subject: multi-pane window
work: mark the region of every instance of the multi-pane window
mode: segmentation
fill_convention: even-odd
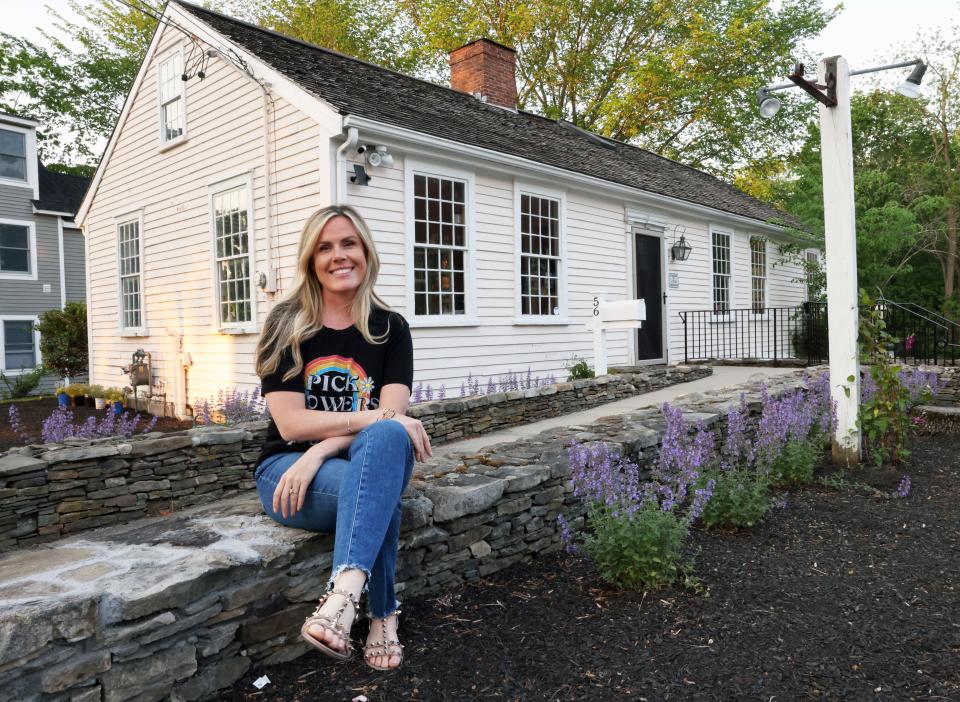
[[[182,136],[184,132],[185,115],[183,93],[184,82],[182,78],[183,71],[180,52],[175,52],[160,63],[158,70],[158,83],[160,110],[161,144],[165,144]]]
[[[560,235],[559,200],[521,193],[520,227],[521,231],[521,269],[520,273],[521,295],[521,314],[526,315],[559,315]]]
[[[0,177],[26,181],[27,177],[26,150],[26,137],[23,133],[4,129],[0,129]]]
[[[713,313],[718,314],[725,314],[729,312],[731,307],[731,287],[730,283],[731,273],[731,234],[714,230],[712,234],[712,252],[713,270],[712,283]]]
[[[36,355],[33,328],[35,323],[31,320],[4,320],[3,325],[4,347],[4,367],[7,371],[34,368],[36,364]]]
[[[140,226],[139,219],[118,224],[118,240],[121,306],[121,321],[123,329],[136,329],[142,327],[142,304],[141,247]]]
[[[249,216],[247,190],[245,185],[212,195],[214,226],[219,318],[221,326],[252,322],[252,289],[250,255]]]
[[[451,178],[414,174],[414,307],[416,315],[464,315],[466,311],[466,265],[467,247],[465,182]]]
[[[761,237],[750,237],[751,272],[751,309],[754,314],[761,314],[765,312],[767,264],[766,240]]]
[[[0,223],[0,272],[25,273],[30,273],[30,230],[29,226],[6,223]]]

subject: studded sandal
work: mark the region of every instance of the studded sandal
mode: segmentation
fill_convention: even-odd
[[[349,660],[353,653],[353,649],[349,631],[345,631],[340,621],[343,614],[348,604],[352,606],[355,614],[359,607],[359,598],[343,590],[330,589],[323,596],[313,614],[307,617],[301,628],[301,637],[310,645],[316,648],[328,656],[337,660],[344,661]],[[318,626],[330,632],[345,641],[346,650],[340,651],[331,648],[320,640],[309,634],[308,629],[312,626]],[[344,596],[344,602],[333,615],[319,613],[330,597],[335,595]]]
[[[379,619],[371,617],[371,624],[374,622],[381,622],[383,636],[383,640],[366,644],[363,649],[364,653],[364,661],[368,667],[377,671],[387,672],[399,669],[402,665],[404,656],[403,652],[404,646],[396,639],[388,639],[386,632],[386,618]],[[385,657],[399,656],[400,660],[397,666],[376,666],[370,660],[380,656]],[[401,614],[400,610],[396,610],[391,616]]]

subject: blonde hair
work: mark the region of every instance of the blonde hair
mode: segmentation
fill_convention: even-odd
[[[303,361],[299,345],[322,329],[323,309],[322,287],[314,270],[313,261],[320,234],[328,222],[335,217],[342,216],[351,220],[363,246],[366,262],[365,276],[350,306],[350,313],[355,325],[368,343],[384,343],[389,333],[389,326],[381,336],[373,336],[369,326],[370,313],[377,307],[388,311],[390,307],[376,295],[373,289],[380,267],[380,261],[369,229],[357,210],[345,205],[331,205],[315,212],[305,223],[300,240],[296,273],[291,290],[268,314],[256,349],[256,373],[262,377],[276,371],[287,349],[291,351],[293,366],[283,375],[283,380],[290,380],[302,371]]]

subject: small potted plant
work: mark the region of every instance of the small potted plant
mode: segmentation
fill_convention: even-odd
[[[80,384],[70,384],[64,388],[64,391],[70,399],[73,406],[79,405],[81,401],[80,399],[83,395],[84,386]]]
[[[70,402],[70,398],[66,391],[66,387],[61,385],[56,387],[54,391],[55,395],[57,399],[58,407],[63,408],[68,407]]]
[[[94,404],[96,409],[100,410],[104,409],[106,405],[105,392],[105,388],[101,385],[90,385],[88,391],[88,396],[94,399]]]
[[[105,400],[111,404],[114,415],[118,415],[122,414],[124,408],[123,406],[124,394],[122,390],[115,387],[105,389]]]
[[[76,385],[78,392],[76,404],[81,406],[92,405],[90,394],[90,385],[81,383]]]

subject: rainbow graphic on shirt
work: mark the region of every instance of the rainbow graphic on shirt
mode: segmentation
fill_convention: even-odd
[[[357,411],[368,408],[374,387],[374,382],[367,374],[361,365],[351,358],[333,355],[316,358],[306,364],[304,373],[305,393],[308,408],[330,411]]]

